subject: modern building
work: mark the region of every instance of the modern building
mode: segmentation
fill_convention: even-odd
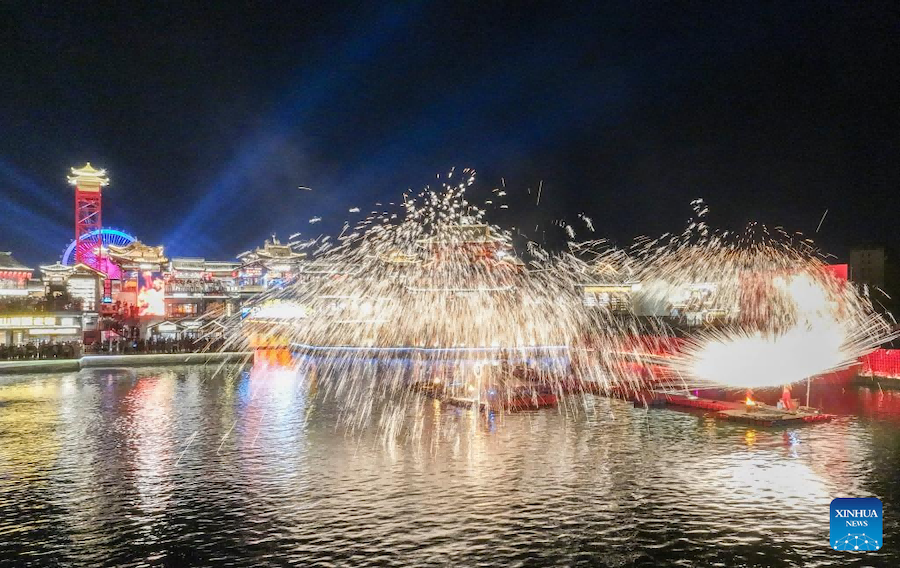
[[[887,248],[883,246],[868,246],[851,249],[849,257],[849,279],[855,283],[884,288],[886,281],[886,273],[888,269],[888,265],[891,261],[896,262],[897,258],[892,258]]]
[[[58,313],[44,312],[33,312],[31,313],[9,314],[0,315],[0,344],[7,345],[21,345],[31,343],[51,342],[56,343],[71,341],[83,341],[83,319],[82,314],[73,312],[62,312]]]
[[[900,255],[890,247],[879,245],[856,247],[850,250],[848,276],[850,281],[860,285],[868,286],[873,299],[877,305],[883,305],[887,308],[892,310],[896,308],[898,304],[897,296],[900,292]]]

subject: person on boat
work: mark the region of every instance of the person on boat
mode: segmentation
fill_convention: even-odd
[[[795,410],[792,406],[791,394],[791,389],[790,385],[784,385],[781,400],[784,410],[789,411]]]

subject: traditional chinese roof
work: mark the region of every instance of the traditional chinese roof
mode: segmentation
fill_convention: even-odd
[[[134,241],[124,246],[108,245],[109,256],[118,263],[149,264],[165,264],[169,260],[165,257],[163,246],[150,246],[145,244],[140,241]]]
[[[32,272],[32,269],[27,267],[11,256],[11,252],[6,252],[0,251],[0,270],[13,271]]]
[[[46,266],[39,266],[44,278],[51,277],[61,277],[65,280],[73,276],[89,276],[103,278],[107,278],[106,274],[91,267],[83,263],[79,263],[72,266],[64,265],[57,261],[55,264]]]
[[[83,263],[79,263],[73,266],[74,270],[73,276],[86,276],[98,277],[103,279],[107,278],[107,274],[101,271],[97,270],[90,266]]]
[[[208,261],[203,258],[195,257],[180,257],[172,259],[171,266],[172,270],[179,271],[218,272],[232,272],[238,268],[239,263],[227,261]]]
[[[259,259],[268,260],[297,260],[305,258],[306,254],[294,251],[290,245],[284,245],[273,235],[271,239],[267,239],[262,247],[258,248],[250,255],[250,260],[255,260]]]
[[[507,254],[502,259],[501,257],[500,262],[512,265],[518,268],[524,268],[526,265],[521,259],[516,256],[511,254]]]
[[[82,168],[71,168],[71,175],[68,179],[69,183],[76,186],[81,187],[85,186],[90,187],[99,187],[108,185],[109,180],[104,169],[99,170],[91,166],[90,162],[87,162]]]
[[[210,272],[233,272],[238,269],[239,263],[228,261],[205,261],[205,271]]]
[[[394,251],[380,256],[382,261],[391,264],[415,264],[419,262],[419,260],[415,255],[399,251]]]
[[[176,257],[171,260],[171,268],[175,270],[191,270],[202,271],[205,264],[205,259],[194,257]]]
[[[46,275],[56,275],[67,276],[74,272],[75,268],[74,266],[65,265],[58,261],[52,265],[43,265],[39,267],[41,272]]]
[[[499,244],[503,241],[491,233],[490,226],[481,224],[460,225],[442,228],[439,234],[417,241],[421,245],[445,245],[468,244]]]

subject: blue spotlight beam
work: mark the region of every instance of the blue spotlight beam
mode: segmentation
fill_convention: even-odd
[[[311,78],[305,74],[302,82],[290,89],[291,94],[267,123],[273,126],[253,135],[241,145],[235,156],[227,165],[215,181],[209,185],[205,194],[188,212],[165,240],[166,246],[175,247],[192,233],[204,230],[208,223],[221,220],[223,210],[228,206],[238,211],[240,207],[233,207],[248,180],[265,160],[276,152],[317,106],[325,102],[349,79],[348,74],[334,73],[334,67],[351,67],[363,65],[376,56],[381,48],[404,29],[417,11],[408,6],[397,8],[388,4],[366,33],[355,33],[342,36],[346,40],[327,68],[321,69]]]

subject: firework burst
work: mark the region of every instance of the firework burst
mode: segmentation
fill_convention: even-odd
[[[705,385],[749,387],[790,383],[850,365],[860,356],[890,337],[890,326],[856,288],[831,276],[813,245],[803,237],[753,224],[742,235],[713,230],[706,224],[707,207],[701,199],[692,203],[694,214],[681,234],[639,238],[625,251],[600,240],[578,241],[574,226],[561,220],[553,224],[569,241],[565,251],[549,251],[517,229],[507,230],[489,223],[487,212],[470,197],[476,174],[468,169],[447,174],[439,187],[404,193],[398,205],[375,211],[354,223],[346,222],[337,238],[322,237],[291,243],[310,257],[295,280],[256,299],[243,314],[219,323],[231,334],[225,348],[277,348],[291,350],[300,364],[315,372],[318,395],[337,401],[341,421],[352,429],[374,425],[388,436],[415,435],[428,395],[497,412],[557,400],[563,412],[578,413],[590,407],[590,395]],[[496,200],[508,193],[504,180],[503,189],[494,188],[487,203],[497,210],[507,205]],[[598,290],[596,303],[587,302],[586,289]],[[686,327],[691,331],[680,344],[673,339]],[[581,214],[585,226],[593,233],[593,221]]]

